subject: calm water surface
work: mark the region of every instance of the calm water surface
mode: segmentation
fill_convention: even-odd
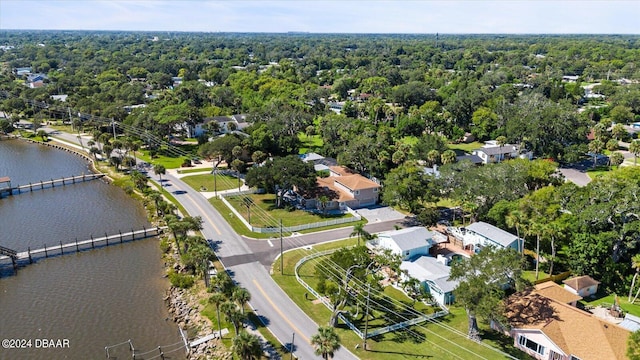
[[[169,282],[163,276],[162,259],[156,238],[152,238],[68,255],[39,260],[35,264],[20,268],[16,275],[4,270],[0,277],[0,339],[32,339],[32,348],[7,350],[0,347],[0,359],[106,359],[105,347],[131,340],[137,354],[152,351],[135,359],[160,358],[156,347],[161,346],[169,359],[184,359],[184,351],[168,352],[178,348],[181,341],[176,324],[166,320],[168,316],[163,300]],[[98,180],[26,193],[0,199],[0,245],[19,251],[73,241],[76,237],[80,240],[111,234],[149,227],[143,208],[120,189]],[[9,175],[14,185],[89,173],[86,161],[70,153],[16,140],[2,140],[0,144],[0,177]],[[69,348],[54,349],[36,348],[36,339],[68,340]],[[109,349],[113,358],[132,359],[128,344]]]

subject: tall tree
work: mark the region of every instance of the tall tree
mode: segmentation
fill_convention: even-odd
[[[334,328],[330,326],[322,327],[321,325],[318,329],[316,334],[311,337],[311,343],[315,350],[314,349],[315,354],[320,356],[326,360],[333,358],[335,352],[341,347],[340,342],[340,338],[335,332]]]
[[[245,331],[241,331],[233,340],[232,348],[234,353],[242,360],[259,360],[262,356],[262,349],[260,343],[260,339],[255,335],[249,333]]]
[[[518,290],[523,283],[522,275],[523,257],[511,248],[499,249],[490,246],[482,248],[478,254],[464,261],[456,262],[452,265],[450,279],[460,281],[454,292],[456,302],[465,308],[469,322],[468,331],[468,338],[475,340],[480,340],[477,317],[481,317],[488,320],[502,320],[504,316],[501,305],[501,301],[504,294],[504,286],[513,286]]]

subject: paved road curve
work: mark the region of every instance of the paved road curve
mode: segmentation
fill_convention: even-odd
[[[173,194],[191,216],[200,216],[204,220],[202,233],[207,240],[213,241],[216,245],[216,254],[236,283],[246,288],[252,295],[250,304],[272,333],[284,344],[290,343],[295,332],[294,353],[300,359],[320,359],[314,352],[309,340],[317,331],[318,325],[299,308],[274,281],[269,274],[269,267],[279,252],[279,242],[272,247],[267,241],[242,238],[234,231],[204,196],[183,182],[169,172],[162,177],[165,189]],[[286,249],[319,243],[348,237],[352,230],[350,227],[299,236],[284,241]],[[389,221],[367,225],[366,229],[370,233],[393,229],[397,221]],[[333,357],[338,360],[350,360],[358,358],[351,352],[343,347]],[[77,144],[77,136],[60,133],[55,136]],[[159,182],[159,178],[150,170],[148,174],[154,181]]]
[[[171,174],[165,174],[167,188],[185,208],[191,216],[201,216],[204,220],[202,234],[209,240],[213,240],[218,246],[216,252],[220,260],[225,266],[237,283],[249,290],[252,295],[251,306],[255,309],[256,315],[262,318],[272,333],[283,343],[289,343],[295,332],[295,354],[302,359],[320,358],[314,354],[310,341],[311,336],[317,332],[318,325],[296,306],[272,279],[264,265],[260,263],[248,244],[240,237],[232,229],[207,200],[200,194]],[[357,357],[342,347],[335,355],[334,359],[356,359]],[[244,258],[231,266],[225,260]]]

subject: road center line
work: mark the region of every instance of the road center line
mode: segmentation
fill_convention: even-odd
[[[274,303],[262,288],[255,278],[254,280],[253,278],[253,282],[258,289],[266,300],[267,300],[276,312],[292,327],[296,334],[303,338],[307,343],[311,343],[310,342],[309,338],[302,333],[289,319]]]

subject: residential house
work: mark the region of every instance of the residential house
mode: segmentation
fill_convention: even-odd
[[[420,282],[426,292],[430,293],[435,301],[439,304],[446,305],[453,303],[454,299],[453,291],[458,285],[458,281],[449,280],[450,272],[451,268],[431,256],[420,256],[411,260],[402,261],[400,268],[404,273],[402,276],[406,278],[415,278]]]
[[[494,139],[490,141],[487,141],[483,147],[472,151],[472,155],[478,156],[484,164],[495,163],[514,158],[532,159],[534,154],[530,151],[521,152],[519,146],[510,144],[498,145]]]
[[[627,341],[631,331],[606,321],[557,299],[546,296],[533,287],[525,291],[514,294],[505,300],[506,317],[509,327],[504,326],[496,322],[492,322],[492,327],[514,338],[514,346],[536,359],[553,360],[578,360],[627,359],[626,355]]]
[[[303,162],[310,162],[314,164],[315,171],[329,171],[330,166],[337,166],[337,160],[333,158],[327,158],[323,156],[316,153],[310,152],[312,153],[307,153],[299,156]]]
[[[18,77],[31,74],[32,68],[30,67],[20,67],[15,69],[15,73]]]
[[[27,75],[27,85],[31,88],[38,88],[44,86],[44,81],[49,78],[46,75],[42,74],[31,74]]]
[[[600,282],[595,280],[587,275],[576,277],[567,279],[563,281],[565,289],[580,296],[585,297],[591,296],[596,294],[598,289]]]
[[[489,246],[495,246],[501,248],[513,248],[514,250],[521,251],[523,244],[523,239],[517,237],[517,236],[510,233],[485,222],[476,222],[464,227],[456,228],[452,227],[447,229],[458,241],[462,242],[461,246],[465,249],[477,253],[484,247]]]
[[[207,130],[207,124],[212,121],[216,121],[219,125],[219,132],[223,134],[229,133],[235,131],[241,131],[252,124],[247,121],[247,114],[236,114],[231,116],[217,116],[204,118],[202,121],[192,126],[188,127],[187,132],[187,137],[195,138],[205,134]]]
[[[403,229],[379,233],[378,237],[369,241],[368,245],[374,248],[390,250],[392,254],[401,256],[405,260],[415,258],[424,255],[429,255],[429,251],[432,246],[439,242],[439,237],[437,237],[435,232],[430,231],[423,227],[410,227]]]
[[[553,281],[547,281],[542,283],[534,285],[535,292],[541,295],[559,302],[570,305],[575,307],[578,301],[583,300],[582,296],[580,296],[567,290]]]
[[[328,203],[324,204],[325,209],[332,210],[332,209],[359,208],[374,205],[378,202],[380,186],[379,184],[342,166],[329,166],[330,177],[318,177],[317,182],[319,193],[304,195],[305,208],[310,209],[319,207],[318,197],[323,191],[328,192],[334,195],[332,199]]]

